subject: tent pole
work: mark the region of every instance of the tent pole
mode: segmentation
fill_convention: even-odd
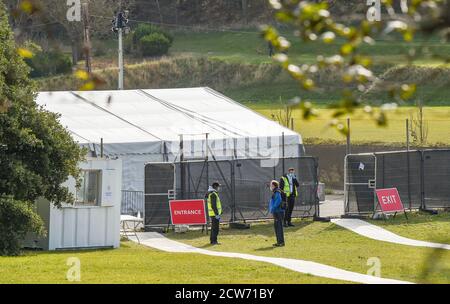
[[[184,158],[184,149],[183,136],[181,133],[180,138],[180,170],[181,186],[180,184],[181,198],[184,199],[185,197],[185,177]]]
[[[100,149],[100,155],[102,159],[104,154],[103,151],[104,153],[103,144],[103,138],[101,138]]]

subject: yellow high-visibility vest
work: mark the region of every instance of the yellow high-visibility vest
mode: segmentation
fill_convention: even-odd
[[[207,203],[209,216],[211,217],[216,215],[212,207],[211,201],[211,197],[212,195],[216,195],[216,204],[219,215],[220,215],[222,214],[222,210],[221,201],[217,192],[212,192],[208,194]]]
[[[289,180],[287,177],[283,176],[282,177],[282,178],[284,182],[283,192],[285,193],[286,197],[289,197],[291,194]],[[296,187],[293,183],[293,190],[295,196],[297,192],[296,190]]]

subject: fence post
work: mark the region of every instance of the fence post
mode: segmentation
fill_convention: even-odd
[[[347,139],[346,148],[347,146],[346,155],[351,154],[351,133],[350,118],[347,118]]]
[[[407,117],[406,122],[406,135],[407,151],[411,150],[410,149],[410,137],[409,124],[409,120]]]
[[[315,189],[315,216],[319,218],[320,216],[320,199],[318,195],[318,190],[320,181],[319,178],[319,163],[318,158],[314,158],[314,163],[315,171],[314,169],[315,176],[315,178],[314,176],[316,186]]]
[[[185,196],[184,192],[185,192],[184,186],[185,188],[185,170],[183,162],[184,162],[184,147],[183,136],[181,133],[180,138],[180,142],[179,146],[180,152],[180,179],[181,183],[180,188],[181,193],[181,197],[183,200]]]
[[[410,157],[409,146],[408,144],[408,149],[406,153],[407,153],[407,175],[408,193],[409,207],[410,211],[412,210],[411,193],[410,168]]]
[[[422,150],[420,151],[421,157],[421,179],[420,183],[421,193],[421,208],[422,210],[426,210],[425,195],[425,188],[424,169],[424,151]]]
[[[235,222],[236,220],[236,202],[235,183],[235,160],[232,160],[231,163],[231,182],[232,200],[232,207],[231,222]]]

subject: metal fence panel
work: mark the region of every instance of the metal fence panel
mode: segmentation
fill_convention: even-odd
[[[221,185],[220,195],[223,208],[223,221],[261,219],[270,218],[268,211],[268,203],[271,196],[269,186],[271,179],[279,180],[284,171],[291,167],[295,168],[300,185],[299,190],[300,195],[297,199],[296,206],[293,213],[293,217],[301,217],[319,215],[319,202],[317,194],[318,184],[318,162],[316,158],[310,157],[300,157],[300,158],[270,159],[243,159],[231,160],[187,161],[174,163],[176,191],[176,199],[194,199],[205,198],[208,188],[214,181],[218,181]],[[156,196],[147,194],[163,192],[172,187],[171,181],[167,183],[158,183],[155,179],[162,178],[166,180],[168,176],[165,168],[162,169],[149,163],[146,167],[146,225],[163,225],[168,223],[170,214],[168,210],[167,199],[164,195]],[[147,213],[147,208],[151,208],[151,212]]]
[[[168,192],[174,189],[175,175],[173,164],[167,163],[157,163],[153,164],[149,164],[145,166],[145,226],[160,225],[168,225],[170,222],[170,212],[168,202]]]
[[[227,221],[231,220],[232,212],[233,193],[232,188],[232,165],[230,161],[186,161],[181,163],[176,163],[177,181],[177,186],[176,193],[177,199],[204,199],[209,186],[214,181],[218,181],[221,185],[220,196],[222,204],[223,215],[222,216],[223,220]]]
[[[389,152],[375,153],[377,160],[377,189],[393,188],[393,187],[397,188],[401,199],[405,208],[420,208],[422,204],[421,193],[422,193],[421,178],[421,162],[422,156],[420,151],[403,151],[399,152]]]
[[[381,152],[371,154],[355,154],[346,156],[346,169],[345,188],[346,214],[374,212],[374,191],[365,184],[371,175],[375,175],[375,184],[377,189],[397,187],[405,208],[414,209],[450,208],[450,150],[418,150],[416,151]],[[373,163],[375,167],[366,166],[369,157],[374,157]]]
[[[121,209],[121,214],[124,215],[129,215],[136,216],[140,213],[142,215],[144,215],[144,192],[140,191],[134,191],[122,190]]]
[[[424,196],[424,204],[426,208],[433,208],[450,207],[450,150],[425,150],[423,153],[423,166],[424,176],[423,180]]]
[[[345,179],[344,183],[345,193],[345,210],[346,214],[374,212],[373,211],[375,207],[374,200],[374,189],[376,181],[376,157],[372,154],[364,154],[358,155],[347,155],[345,162]]]
[[[236,204],[234,217],[240,219],[257,219],[268,218],[269,216],[267,208],[270,197],[269,185],[270,181],[274,179],[274,167],[270,166],[265,166],[273,163],[277,163],[279,160],[270,161],[266,164],[266,160],[260,159],[242,159],[234,161],[235,179],[236,188],[235,197]]]

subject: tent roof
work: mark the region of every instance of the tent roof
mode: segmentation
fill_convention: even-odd
[[[296,136],[300,145],[301,137],[296,133],[260,115],[232,100],[209,88],[201,87],[199,88],[106,91],[89,91],[39,92],[37,99],[37,103],[49,111],[61,114],[60,122],[71,132],[75,140],[81,144],[92,143],[98,143],[102,137],[105,143],[138,143],[168,141],[179,141],[179,134],[200,134],[209,133],[210,139],[281,136],[282,131],[287,136]]]

